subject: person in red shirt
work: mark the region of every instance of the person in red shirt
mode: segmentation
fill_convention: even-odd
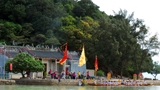
[[[56,76],[57,72],[55,70],[55,72],[51,74],[52,79],[56,79]]]
[[[52,70],[50,69],[48,73],[50,76],[52,74]]]

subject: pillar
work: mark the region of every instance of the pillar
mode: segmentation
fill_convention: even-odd
[[[55,61],[55,71],[57,71],[57,58]]]

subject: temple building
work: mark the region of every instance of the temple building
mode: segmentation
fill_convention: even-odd
[[[63,69],[66,73],[67,71],[71,72],[76,72],[76,75],[80,70],[81,74],[82,72],[86,72],[86,64],[80,67],[78,66],[79,60],[80,55],[77,52],[73,51],[68,51],[68,60],[62,65],[59,64],[59,60],[62,59],[63,55],[62,51],[58,48],[49,48],[47,45],[46,47],[42,46],[41,47],[39,46],[35,47],[31,46],[7,46],[7,44],[4,48],[4,46],[0,46],[0,76],[1,78],[4,73],[5,67],[4,69],[5,62],[9,59],[13,59],[16,54],[23,52],[29,53],[31,55],[35,58],[41,60],[44,65],[45,65],[45,69],[47,72],[51,69],[53,72],[56,71],[60,74]],[[36,77],[42,77],[42,72],[39,73],[35,75],[37,76],[33,76]]]

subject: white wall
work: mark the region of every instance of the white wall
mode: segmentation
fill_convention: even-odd
[[[86,72],[89,71],[90,75],[90,76],[94,76],[94,69],[87,69]]]

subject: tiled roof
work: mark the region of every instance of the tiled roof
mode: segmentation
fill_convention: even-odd
[[[0,47],[0,54],[4,54],[8,57],[12,57],[10,55],[6,50],[5,52],[5,48]]]
[[[68,58],[71,60],[79,60],[79,56],[77,55],[70,55],[69,53]]]
[[[55,58],[59,59],[63,57],[63,56],[60,52],[50,51],[39,51],[31,50],[31,51],[34,55],[36,57],[49,58]],[[9,54],[12,58],[17,54],[19,53],[17,52],[8,52]]]
[[[49,58],[62,58],[63,56],[60,52],[52,51],[42,51],[30,50],[35,56],[36,57]]]
[[[62,54],[61,50],[57,49],[58,50],[39,50],[31,49],[27,47],[19,46],[7,46],[6,49],[6,54],[7,52],[9,57],[10,56],[9,58],[14,58],[15,55],[21,52],[26,52],[33,56],[37,58],[44,58],[57,59],[61,59],[63,56],[63,52]],[[71,51],[68,51],[68,59],[71,60],[79,60],[79,56],[77,52],[73,51],[69,52]],[[1,54],[2,53],[2,49],[0,49]]]
[[[19,53],[17,52],[8,52],[9,54],[12,58],[17,54]]]

